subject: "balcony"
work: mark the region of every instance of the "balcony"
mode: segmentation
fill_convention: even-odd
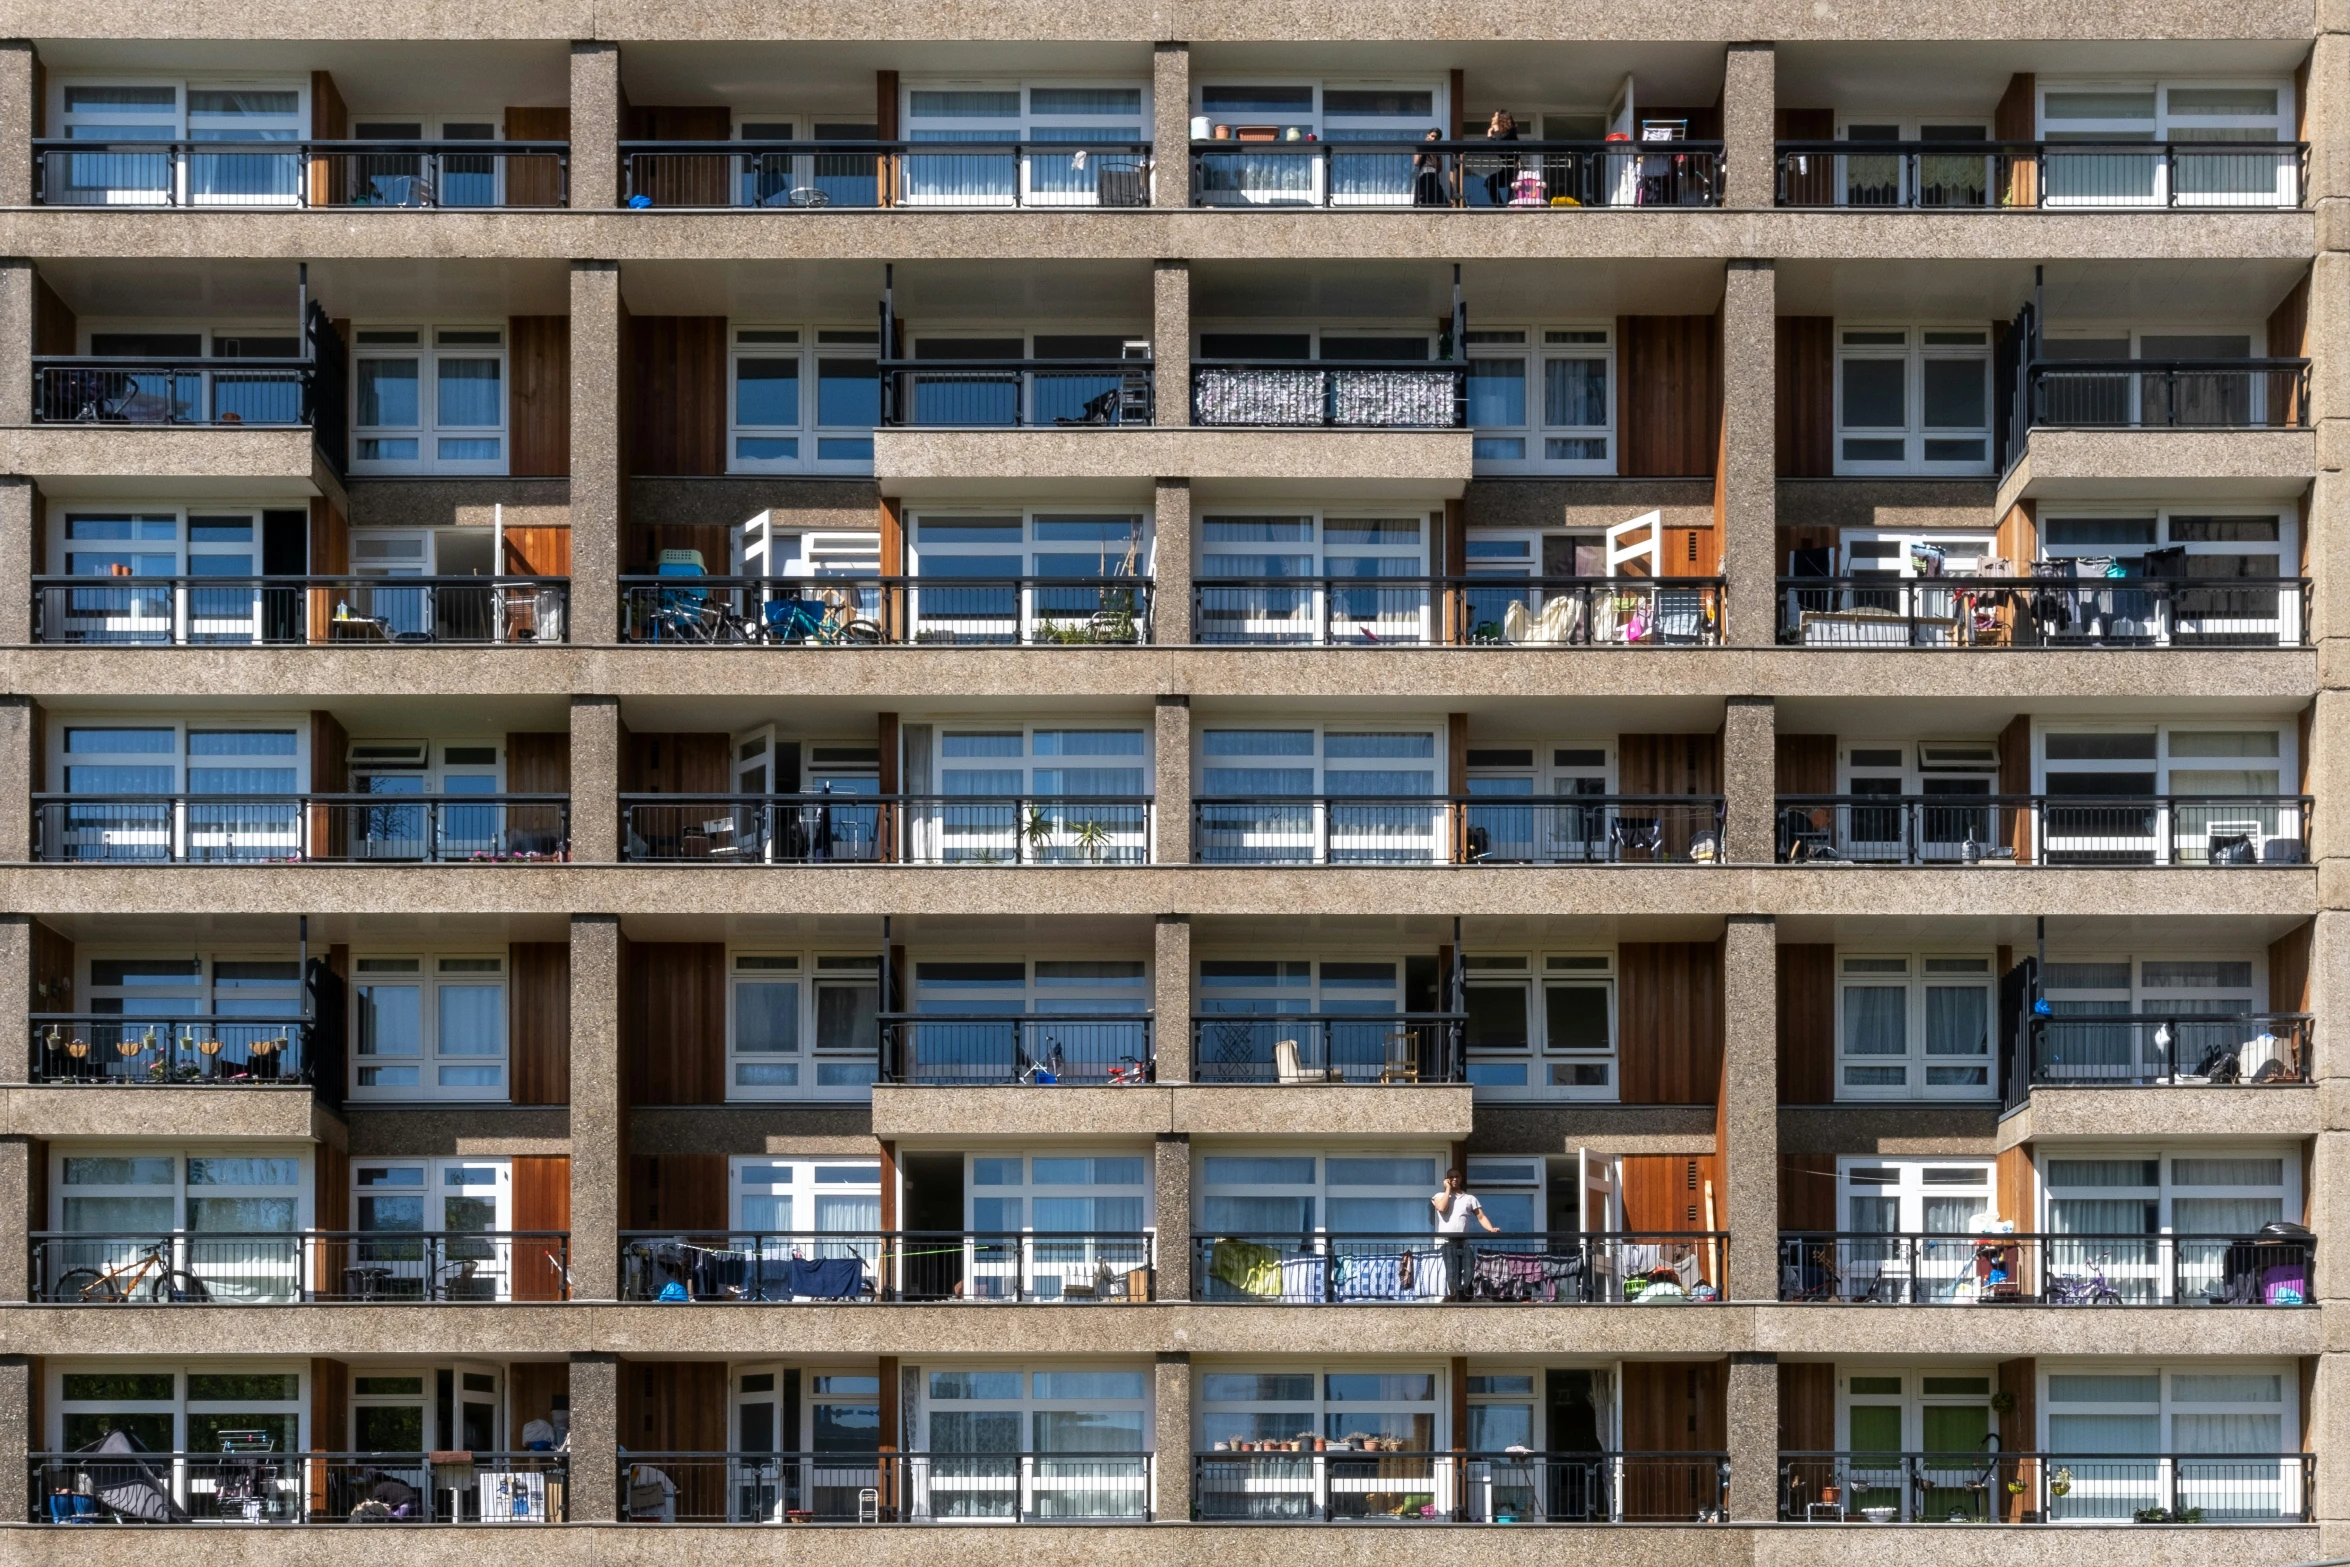
[[[2032,429],[2214,431],[2308,429],[2310,360],[2302,358],[2184,359],[2032,359],[2019,365],[2008,453],[2011,462],[2021,456]]]
[[[1134,1303],[1154,1299],[1155,1237],[1151,1232],[1108,1234],[937,1232],[628,1232],[622,1232],[622,1300],[721,1303]]]
[[[1428,1012],[1387,1014],[1217,1014],[1192,1018],[1192,1080],[1205,1086],[1363,1085],[1412,1086],[1466,1083],[1463,1047],[1467,1018],[1464,1014]]]
[[[880,361],[880,426],[966,428],[1084,428],[1147,427],[1156,423],[1155,370],[1150,360],[1139,357],[1091,360],[1079,358],[1005,359],[955,358]],[[1149,345],[1137,342],[1138,353]]]
[[[314,1021],[304,1016],[175,1016],[37,1012],[29,1015],[30,1043],[27,1081],[34,1084],[193,1087],[294,1087],[315,1081]]]
[[[74,1306],[120,1304],[288,1305],[297,1303],[438,1304],[568,1300],[568,1234],[561,1231],[378,1232],[278,1231],[151,1234],[36,1233],[31,1237],[33,1269],[40,1302]]]
[[[1152,581],[1143,577],[864,577],[827,575],[819,578],[685,577],[621,577],[623,641],[639,645],[804,647],[1141,645],[1151,641]]]
[[[44,863],[105,864],[465,863],[509,864],[558,862],[569,857],[569,799],[560,795],[487,794],[447,797],[328,794],[103,796],[38,794],[33,797],[33,860]]]
[[[2312,581],[2308,578],[2188,580],[2148,577],[2082,578],[2070,560],[2045,563],[2034,577],[1974,577],[1913,580],[1886,576],[1780,578],[1778,639],[1783,645],[1844,649],[2232,649],[2308,646]]]
[[[1153,162],[1150,142],[1074,141],[744,140],[711,142],[621,141],[625,206],[636,209],[750,209],[807,211],[834,207],[868,209],[1147,208],[1151,203]]]
[[[1726,803],[1723,796],[1581,796],[1557,798],[1308,796],[1198,799],[1193,805],[1195,860],[1214,865],[1708,865],[1720,862]]]
[[[1540,1235],[1468,1236],[1336,1234],[1194,1236],[1193,1250],[1194,1299],[1217,1303],[1315,1305],[1372,1302],[1583,1304],[1714,1300],[1727,1260],[1728,1232],[1568,1232]]]
[[[1724,1521],[1730,1457],[1720,1452],[1642,1453],[1610,1452],[1412,1452],[1381,1438],[1311,1439],[1235,1444],[1192,1455],[1195,1521],[1251,1524],[1386,1521],[1433,1523],[1691,1523]]]
[[[1780,1519],[1798,1522],[2012,1523],[2197,1523],[2288,1524],[2312,1521],[2316,1459],[2313,1453],[2218,1455],[2157,1454],[1784,1452],[1780,1453]]]
[[[1781,863],[1835,864],[2088,867],[2301,867],[2307,864],[2311,796],[1999,795],[1954,793],[1935,795],[1779,795],[1777,856]]]
[[[1621,141],[1525,140],[1502,144],[1481,140],[1275,140],[1272,128],[1238,127],[1238,135],[1192,142],[1192,206],[1223,209],[1461,209],[1498,211],[1718,207],[1722,201],[1724,144],[1718,140],[1631,144]]]
[[[44,356],[33,359],[32,415],[35,422],[240,427],[307,427],[316,421],[317,367],[308,359],[237,359],[202,361],[142,360],[113,356]]]
[[[952,796],[860,793],[799,795],[621,795],[622,858],[629,862],[758,865],[878,864],[954,865],[1139,866],[1152,862],[1154,800],[1146,796]]]
[[[1351,429],[1459,429],[1468,427],[1467,369],[1464,364],[1406,360],[1327,363],[1269,360],[1192,363],[1192,423],[1206,427],[1340,428]]]
[[[2024,1035],[2010,1064],[2009,1105],[2019,1103],[2029,1088],[2120,1088],[2224,1085],[2292,1087],[2313,1085],[2311,1053],[2314,1017],[2305,1013],[2260,1012],[2225,1015],[2029,1015],[2021,1021]]]
[[[1145,1523],[1152,1520],[1152,1453],[792,1453],[632,1452],[622,1461],[619,1482],[624,1521],[640,1523],[815,1523],[897,1525],[974,1522],[1015,1523]]]
[[[2175,1235],[2016,1234],[1951,1235],[1782,1232],[1780,1239],[1781,1301],[1928,1305],[1984,1304],[2295,1307],[2313,1304],[2313,1239],[2304,1230],[2299,1236],[2270,1238]]]
[[[39,139],[33,142],[34,201],[42,205],[109,208],[308,209],[467,209],[560,207],[567,204],[568,143],[559,141],[110,141]]]
[[[556,577],[383,577],[285,576],[234,578],[208,577],[34,577],[34,640],[41,644],[85,646],[305,646],[528,645],[561,643],[567,639],[568,579]]]
[[[1777,143],[1777,204],[1783,208],[1962,211],[2191,209],[2198,210],[2289,209],[2300,207],[2306,187],[2307,142],[2181,141],[2124,145],[2083,141],[1907,142],[1792,140]]]
[[[1154,1018],[1140,1014],[1054,1012],[1020,1015],[926,1011],[920,1014],[885,1013],[880,1016],[880,1080],[889,1084],[931,1087],[1058,1086],[1139,1087],[1155,1080]]]
[[[1194,638],[1205,645],[1368,647],[1392,646],[1639,647],[1711,646],[1720,644],[1725,583],[1722,578],[1377,577],[1216,577],[1194,584]]]
[[[461,1464],[449,1453],[306,1453],[273,1451],[267,1445],[223,1452],[158,1452],[141,1449],[126,1433],[116,1432],[83,1451],[27,1454],[33,1521],[57,1524],[274,1524],[278,1525],[564,1523],[568,1458],[554,1452],[470,1452]]]

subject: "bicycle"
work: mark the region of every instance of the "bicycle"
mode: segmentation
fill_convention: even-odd
[[[1121,1056],[1118,1064],[1109,1069],[1106,1079],[1107,1086],[1141,1086],[1150,1082],[1150,1073],[1146,1065],[1133,1056]]]
[[[125,1303],[144,1282],[147,1301],[154,1303],[208,1302],[210,1293],[193,1273],[171,1267],[169,1259],[170,1242],[158,1240],[134,1258],[109,1269],[86,1267],[69,1270],[59,1280],[52,1294],[56,1300],[72,1303]]]
[[[2112,1260],[2109,1252],[2095,1257],[2091,1262],[2092,1274],[2086,1278],[2076,1275],[2051,1275],[2045,1294],[2046,1303],[2053,1305],[2119,1305],[2124,1303],[2121,1294],[2110,1285],[2105,1274],[2105,1265]]]
[[[883,641],[880,624],[857,614],[845,596],[837,602],[796,598],[769,600],[762,606],[762,615],[750,633],[752,639],[776,645],[804,643],[827,646],[873,646]]]

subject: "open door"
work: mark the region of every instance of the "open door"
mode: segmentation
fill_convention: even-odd
[[[1611,159],[1607,173],[1610,204],[1628,206],[1637,203],[1641,160],[1628,149]],[[1629,143],[1636,139],[1634,80],[1627,73],[1610,104],[1606,126],[1607,140]]]
[[[1644,575],[1652,579],[1662,577],[1662,511],[1654,510],[1604,530],[1604,573],[1611,578],[1621,575]],[[1645,572],[1621,572],[1619,568],[1645,561]]]
[[[1586,1234],[1621,1231],[1624,1226],[1618,1161],[1614,1156],[1579,1148],[1581,1204],[1580,1227]]]

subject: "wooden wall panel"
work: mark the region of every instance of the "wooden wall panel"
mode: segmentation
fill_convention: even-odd
[[[1834,322],[1832,317],[1782,317],[1776,319],[1775,422],[1777,471],[1780,478],[1820,478],[1834,475]]]
[[[1804,1153],[1781,1153],[1779,1168],[1779,1212],[1782,1229],[1809,1231],[1833,1231],[1839,1228],[1836,1191],[1837,1172],[1835,1156]]]
[[[569,1232],[571,1227],[570,1162],[568,1156],[515,1156],[512,1160],[514,1225],[517,1230]],[[562,1257],[563,1253],[551,1240],[517,1241],[514,1262],[513,1298],[526,1301],[556,1301],[566,1298],[564,1274],[548,1256]]]
[[[2037,557],[2038,537],[2036,522],[2036,500],[2023,497],[2014,503],[1996,526],[1994,548],[1997,554],[2008,561],[2011,575],[2029,576],[2031,562]]]
[[[570,472],[570,337],[568,316],[517,316],[509,318],[509,384],[510,474],[514,476],[567,476]]]
[[[498,565],[501,572],[511,575],[567,578],[571,573],[572,530],[568,527],[509,527],[503,531],[505,559]]]
[[[1783,1105],[1822,1105],[1834,1102],[1834,1057],[1836,990],[1834,945],[1799,943],[1778,946],[1777,1014],[1779,1103]]]
[[[2314,925],[2307,922],[2268,945],[2268,1008],[2273,1011],[2309,1011],[2312,940]]]
[[[723,1231],[728,1227],[727,1157],[715,1154],[629,1155],[626,1228],[683,1231]]]
[[[38,1012],[69,1012],[81,1010],[74,1005],[77,980],[75,943],[35,918],[30,925],[30,955],[31,981],[34,989],[32,1010]]]
[[[2034,73],[2015,73],[1995,108],[1993,138],[2000,141],[2031,141],[2038,138],[2036,78]],[[2009,174],[2002,198],[2008,205],[2026,207],[2035,206],[2038,199],[2038,169],[2031,159],[2016,159]]]
[[[508,1365],[508,1419],[509,1441],[518,1450],[522,1445],[524,1427],[533,1420],[545,1420],[551,1425],[558,1399],[568,1401],[568,1362],[558,1361],[514,1361]]]
[[[506,160],[504,200],[508,207],[554,207],[562,204],[562,169],[553,157],[513,157]],[[566,106],[550,107],[507,107],[504,112],[504,136],[509,141],[568,141],[570,137],[570,109]]]
[[[2002,731],[1998,739],[1999,759],[1998,789],[2002,794],[2027,795],[2032,789],[2032,730],[2030,714],[2018,714]],[[2033,844],[2029,812],[2017,812],[2014,817],[2011,843],[2017,864],[2029,863]]]
[[[732,791],[732,737],[724,733],[630,732],[625,742],[622,791],[628,793],[687,794],[723,794]]]
[[[569,948],[566,942],[509,943],[509,984],[510,1098],[514,1104],[560,1105],[569,1103]]]
[[[73,356],[79,351],[78,322],[75,314],[47,280],[35,274],[34,354],[39,355]]]
[[[632,943],[626,955],[622,1043],[629,1105],[721,1104],[725,1097],[725,948],[723,943]]]
[[[1723,1058],[1722,966],[1719,945],[1708,943],[1622,943],[1618,949],[1619,987],[1619,1099],[1625,1104],[1709,1104],[1717,1101]]]
[[[1721,741],[1717,734],[1618,734],[1618,791],[1628,795],[1720,794],[1721,790]]]
[[[351,1436],[349,1429],[349,1366],[341,1360],[313,1357],[309,1364],[310,1393],[309,1447],[312,1452],[347,1452]],[[328,1466],[312,1466],[309,1482],[313,1509],[323,1515],[327,1509]]]
[[[624,1361],[620,1368],[620,1445],[636,1453],[713,1453],[727,1450],[728,1366],[723,1362]],[[660,1466],[676,1486],[675,1517],[728,1517],[725,1470],[708,1464],[679,1465]],[[627,1502],[624,1477],[622,1503]]]
[[[1826,1362],[1780,1363],[1779,1368],[1779,1446],[1784,1452],[1827,1452],[1838,1448],[1835,1429],[1836,1397],[1835,1365]]]
[[[1776,736],[1775,791],[1781,794],[1831,794],[1835,792],[1838,737],[1832,734],[1796,734],[1780,733]]]
[[[1653,1233],[1700,1230],[1704,1227],[1704,1184],[1711,1166],[1708,1156],[1697,1154],[1644,1154],[1620,1156],[1622,1193],[1626,1229]]]
[[[1719,1452],[1726,1448],[1726,1366],[1722,1361],[1623,1362],[1622,1366],[1623,1450],[1653,1452]]]
[[[628,322],[628,335],[633,345],[635,383],[630,390],[631,472],[637,475],[715,475],[724,473],[727,429],[726,364],[727,317],[635,316]],[[723,558],[705,558],[705,565],[715,574],[723,570]]]
[[[1999,1151],[1995,1157],[1995,1201],[1999,1218],[2012,1223],[2019,1232],[2037,1232],[2036,1179],[2029,1145],[2018,1145]]]
[[[1717,317],[1709,316],[1618,316],[1618,473],[1626,477],[1714,477],[1718,453],[1721,386]]]
[[[1835,164],[1832,158],[1812,158],[1806,168],[1791,173],[1786,179],[1787,197],[1791,204],[1799,206],[1831,206],[1836,200]],[[1778,140],[1816,141],[1833,140],[1835,135],[1835,111],[1831,108],[1778,108],[1775,114],[1775,135]]]
[[[510,793],[566,793],[570,789],[568,732],[510,732],[505,736],[506,756],[506,787]]]
[[[1997,1389],[2012,1399],[2012,1408],[1994,1414],[2002,1452],[2009,1455],[2038,1452],[2036,1358],[2024,1357],[1997,1363]],[[2022,1523],[2025,1510],[2033,1505],[2038,1491],[2037,1464],[2027,1461],[2018,1465],[2014,1477],[2027,1485],[2023,1495],[2005,1494],[2006,1521]]]

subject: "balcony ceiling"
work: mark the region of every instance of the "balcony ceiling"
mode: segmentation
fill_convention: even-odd
[[[1141,916],[1061,916],[1042,914],[977,917],[912,914],[892,918],[890,936],[893,943],[926,947],[951,946],[985,948],[1009,954],[1085,952],[1121,957],[1149,956],[1154,940],[1152,919]],[[624,914],[622,933],[633,941],[766,943],[835,946],[879,945],[880,920],[867,916],[776,914],[736,915],[700,914]]]
[[[225,945],[243,945],[293,949],[300,938],[296,918],[285,914],[209,913],[113,915],[94,913],[43,913],[40,922],[73,942],[129,946],[151,945],[177,950]],[[450,914],[416,915],[385,913],[311,915],[308,935],[312,953],[323,956],[327,945],[429,939],[457,946],[501,944],[510,941],[569,941],[569,916],[560,914]]]
[[[1194,320],[1237,319],[1408,321],[1416,327],[1450,315],[1452,300],[1452,265],[1443,261],[1301,263],[1270,260],[1199,262],[1192,267]],[[1724,288],[1719,260],[1689,258],[1573,262],[1496,261],[1464,263],[1461,283],[1472,324],[1635,314],[1705,314],[1717,309]]]
[[[2191,917],[2077,916],[2051,914],[2046,919],[2046,939],[2053,953],[2135,955],[2224,951],[2234,953],[2268,944],[2307,922],[2303,915],[2233,916],[2219,922]],[[2020,954],[2031,952],[2039,936],[2031,916],[1891,916],[1877,915],[1844,917],[1823,915],[1781,916],[1776,923],[1781,943],[1857,943],[1882,947],[1951,945],[1965,947],[2008,944]],[[2026,878],[2044,873],[2025,868],[2013,873]]]
[[[330,711],[352,739],[497,737],[516,732],[563,732],[569,728],[568,698],[476,695],[457,702],[446,697],[399,695],[344,695],[327,702],[308,697],[292,697],[268,706],[258,706],[252,694],[211,697],[175,696],[72,697],[48,703],[51,712],[73,714],[98,713],[231,714],[258,719],[283,718],[307,723],[312,710]]]
[[[1152,306],[1151,264],[1146,260],[1065,262],[999,261],[900,263],[896,268],[896,309],[916,330],[948,321],[1030,323],[1050,331],[1131,331],[1147,336]],[[881,262],[745,261],[722,262],[660,261],[631,263],[623,271],[623,291],[629,309],[635,314],[699,314],[793,322],[816,321],[874,323],[885,281]]]
[[[1976,43],[1801,43],[1779,45],[1776,100],[1780,108],[1828,108],[1907,120],[1943,111],[1988,117],[2016,73],[2056,76],[2223,76],[2239,74],[2290,74],[2308,53],[2307,42],[2279,40],[2112,41],[2058,42],[2020,40]]]
[[[185,38],[162,41],[41,40],[41,59],[52,80],[71,73],[120,72],[221,75],[243,80],[329,71],[353,117],[399,114],[495,119],[506,106],[561,106],[569,102],[569,48],[563,40],[444,43],[377,41],[271,41]]]
[[[80,317],[293,324],[297,318],[297,262],[235,258],[82,258],[43,259],[39,272]],[[569,311],[568,263],[562,260],[451,260],[314,261],[309,272],[311,295],[337,319],[438,321],[495,319],[513,315],[566,315]]]
[[[2104,324],[2150,327],[2170,322],[2254,322],[2266,318],[2309,270],[2306,260],[2276,259],[2075,262],[2051,261],[2044,266],[2046,322],[2053,329]],[[1780,262],[1777,269],[1777,311],[1783,315],[1830,315],[1848,319],[1867,317],[1896,322],[2010,319],[2034,293],[2034,264],[2025,261],[1853,260]]]
[[[2076,721],[2128,720],[2223,721],[2237,717],[2290,718],[2307,707],[2307,696],[2237,694],[2222,701],[2187,702],[2177,696],[2152,692],[2125,697],[2076,695],[2052,692],[2028,700],[1942,695],[1935,697],[1924,718],[1915,697],[1780,698],[1777,704],[1778,733],[1810,733],[1875,738],[1984,738],[1996,735],[2020,713]]]

